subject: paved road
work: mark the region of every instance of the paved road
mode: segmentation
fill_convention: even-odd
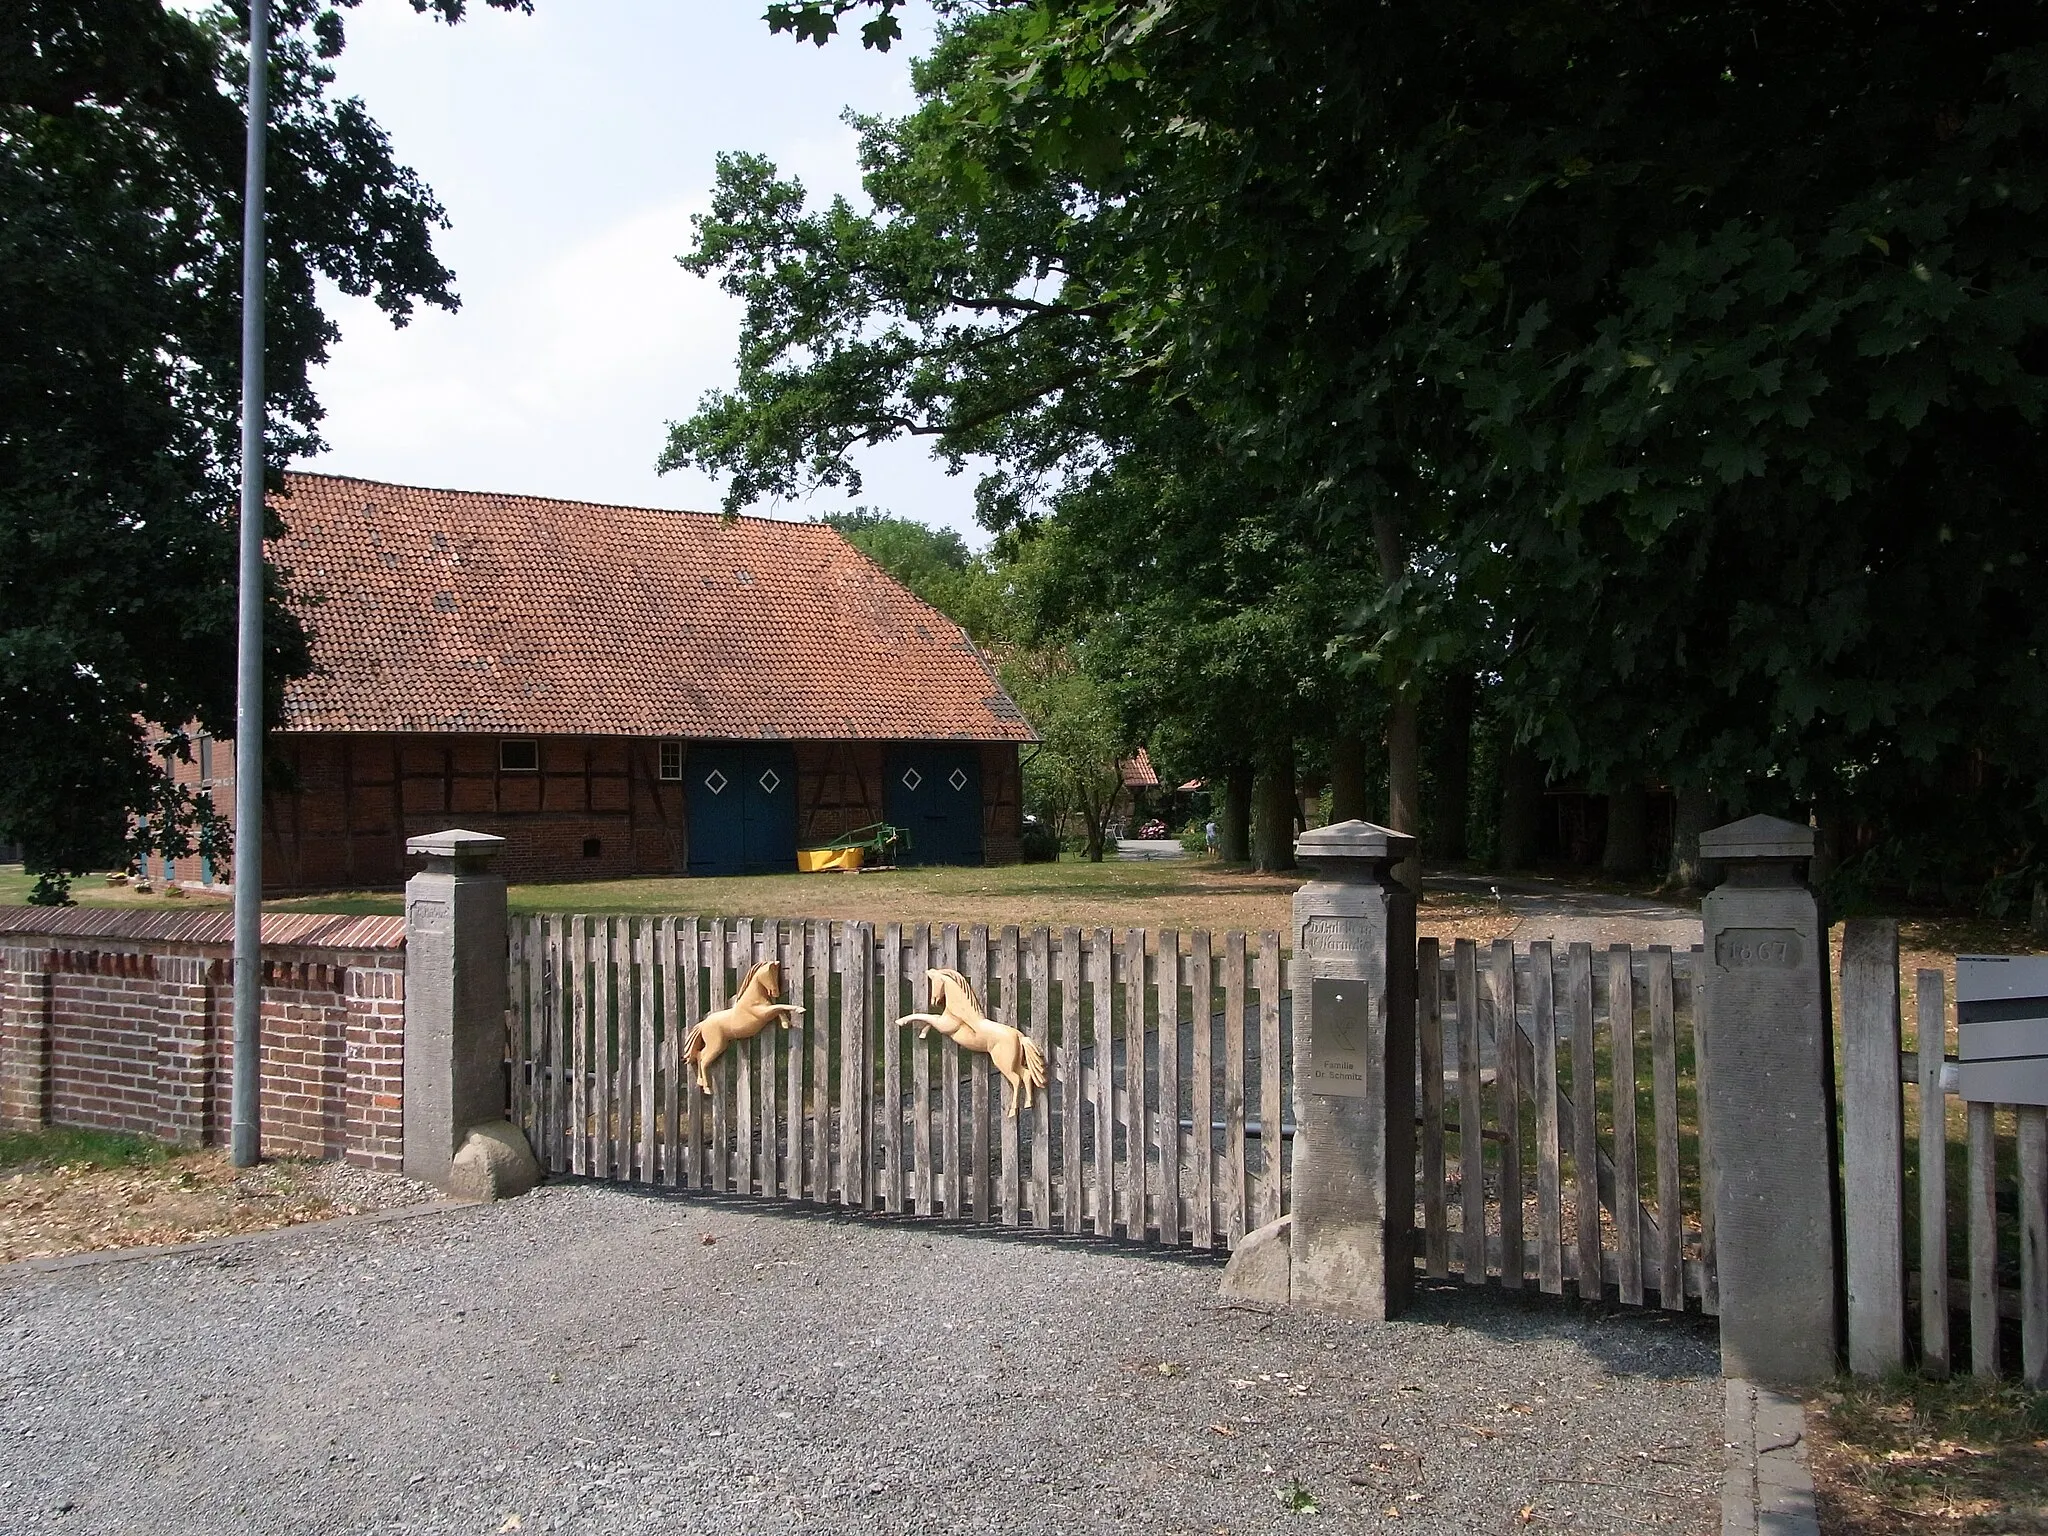
[[[1555,1305],[1437,1291],[1406,1322],[1375,1326],[1219,1307],[1214,1265],[887,1222],[807,1217],[588,1186],[554,1186],[522,1200],[374,1227],[309,1228],[223,1251],[43,1274],[0,1273],[5,1403],[0,1405],[0,1531],[128,1533],[999,1531],[1259,1532],[1318,1528],[1282,1507],[1278,1491],[1297,1477],[1335,1529],[1458,1532],[1713,1530],[1721,1397],[1711,1336],[1696,1322],[1649,1316],[1596,1318]]]

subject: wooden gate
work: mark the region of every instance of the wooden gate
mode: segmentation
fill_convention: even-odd
[[[1293,1120],[1292,1007],[1279,935],[761,920],[548,916],[515,920],[511,942],[510,1112],[551,1172],[1198,1248],[1225,1248],[1290,1208]],[[1476,943],[1418,944],[1418,1251],[1427,1274],[1559,1292],[1596,1273],[1623,1303],[1715,1306],[1712,1229],[1701,1197],[1694,996],[1700,951],[1591,949],[1493,943],[1482,967]],[[929,1002],[928,968],[965,973],[994,1017],[1023,1028],[1046,1054],[1049,1083],[1034,1105],[1012,1119],[987,1058],[894,1025]],[[676,1048],[695,1019],[726,1004],[749,965],[772,956],[783,964],[786,998],[807,1008],[797,1025],[737,1046],[712,1068],[709,1095],[677,1067]],[[1483,1261],[1465,1238],[1484,1232]],[[1511,1011],[1513,1050],[1499,1049]]]
[[[1028,929],[774,920],[549,916],[514,920],[511,945],[510,1111],[551,1172],[1195,1247],[1225,1246],[1287,1209],[1290,1072],[1279,937],[1133,930]],[[1006,1087],[985,1058],[894,1024],[929,1001],[928,968],[956,969],[969,977],[993,1016],[1025,1029],[1047,1055],[1048,1088],[1017,1118],[1005,1114]],[[677,1067],[677,1046],[697,1017],[724,1005],[749,965],[772,956],[783,964],[786,998],[807,1008],[797,1025],[737,1046],[712,1068],[709,1095]]]
[[[1508,941],[1457,940],[1447,954],[1434,938],[1418,944],[1418,1044],[1421,1106],[1419,1181],[1425,1271],[1441,1278],[1457,1270],[1466,1282],[1562,1293],[1567,1283],[1583,1298],[1611,1291],[1622,1303],[1682,1309],[1690,1297],[1710,1313],[1717,1312],[1711,1203],[1703,1188],[1701,1103],[1697,1091],[1699,949],[1615,946],[1596,956],[1590,945],[1537,943],[1520,952]]]

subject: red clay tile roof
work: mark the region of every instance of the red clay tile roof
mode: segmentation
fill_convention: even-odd
[[[742,738],[1033,741],[1034,734],[966,634],[822,525],[412,487],[300,473],[274,503],[289,531],[270,547],[313,634],[314,675],[287,686],[285,729],[300,732],[462,732]]]
[[[1150,761],[1147,749],[1141,745],[1133,757],[1120,762],[1119,767],[1122,785],[1127,788],[1155,788],[1160,782],[1156,771]]]

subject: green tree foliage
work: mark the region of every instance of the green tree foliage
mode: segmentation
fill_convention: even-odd
[[[233,733],[241,220],[247,32],[244,12],[171,8],[154,0],[18,0],[0,19],[0,732],[17,745],[17,766],[0,784],[0,838],[19,841],[45,899],[61,899],[68,874],[118,856],[136,816],[153,846],[180,855],[202,840],[220,852],[219,827],[163,784],[161,753],[184,754],[183,738],[151,738],[143,722]],[[320,411],[309,377],[337,336],[316,302],[320,279],[375,302],[401,325],[421,302],[453,309],[451,275],[431,249],[443,211],[357,101],[333,96],[331,61],[344,43],[340,13],[310,0],[288,0],[277,8],[268,171],[267,379],[270,471],[317,448]],[[265,663],[274,717],[283,680],[307,666],[305,639],[272,574]],[[463,0],[414,0],[415,8],[457,21]]]
[[[911,592],[962,625],[976,641],[986,642],[1002,623],[992,608],[991,572],[958,532],[868,508],[857,508],[849,512],[829,513],[820,518]]]
[[[1098,862],[1104,857],[1109,816],[1121,786],[1120,764],[1130,747],[1124,723],[1108,690],[1068,650],[1045,648],[1013,652],[1002,669],[1004,685],[1042,737],[1040,745],[1030,750],[1024,767],[1026,802],[1058,821],[1070,815],[1081,822],[1087,859]]]
[[[993,8],[960,26],[916,128],[929,184],[979,188],[1012,206],[1058,207],[1093,234],[1086,272],[1119,347],[1104,384],[1140,379],[1194,401],[1240,466],[1263,468],[1304,548],[1378,547],[1387,555],[1351,622],[1345,655],[1400,701],[1441,665],[1475,666],[1492,680],[1490,703],[1555,765],[1615,786],[1653,776],[1733,801],[1862,822],[1897,868],[1966,867],[2004,879],[2048,842],[2048,619],[2039,600],[2044,528],[2028,493],[2041,480],[2048,22],[2038,5],[1481,3],[1396,8],[1237,0],[1045,0]]]

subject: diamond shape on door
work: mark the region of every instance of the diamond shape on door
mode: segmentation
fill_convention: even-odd
[[[714,796],[722,793],[729,782],[720,770],[714,768],[704,781],[704,785]]]
[[[956,792],[964,790],[969,781],[963,769],[956,767],[947,781]]]
[[[757,782],[765,793],[773,794],[782,781],[772,768],[764,771]]]
[[[901,781],[905,788],[914,791],[922,783],[922,776],[915,767],[906,770],[902,776]]]

